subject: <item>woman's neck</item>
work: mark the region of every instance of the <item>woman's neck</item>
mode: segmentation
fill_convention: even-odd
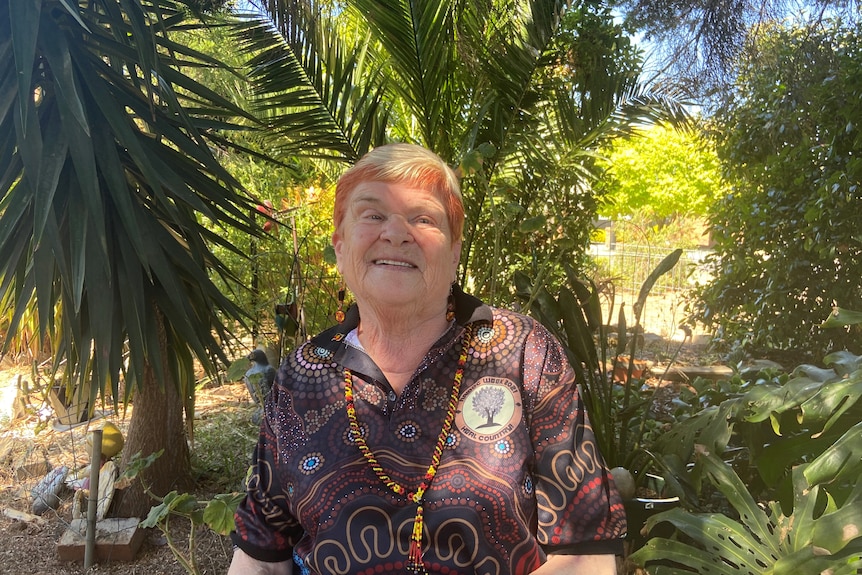
[[[402,320],[405,316],[397,316],[397,320],[388,314],[368,313],[360,306],[361,319],[357,332],[362,347],[384,373],[395,391],[400,394],[431,347],[443,334],[448,328],[449,324],[444,312],[423,318],[407,316],[407,321]]]

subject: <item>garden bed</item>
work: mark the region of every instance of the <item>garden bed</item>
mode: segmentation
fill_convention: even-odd
[[[44,474],[29,475],[19,470],[28,463],[36,472],[46,460],[53,467],[65,465],[74,470],[88,462],[88,448],[86,442],[87,424],[69,429],[57,426],[33,413],[25,419],[16,421],[0,430],[0,534],[0,575],[80,575],[86,573],[101,573],[117,575],[185,575],[187,571],[176,561],[161,530],[147,530],[144,540],[133,561],[96,564],[88,571],[84,570],[82,562],[65,562],[59,560],[55,546],[71,524],[73,491],[63,491],[59,508],[34,519],[22,515],[31,513],[30,491]],[[242,441],[250,441],[249,422],[253,407],[247,400],[247,393],[242,383],[236,383],[198,391],[195,427],[197,438],[205,437],[209,426],[224,425],[225,420],[236,419],[243,434]],[[227,572],[232,553],[232,546],[228,537],[219,535],[207,528],[196,532],[196,556],[202,574],[223,574]],[[173,519],[170,524],[174,539],[184,552],[187,548],[189,524],[184,519]],[[208,499],[225,488],[204,476],[200,478],[195,496],[201,499]],[[107,416],[123,429],[128,425],[131,409],[123,417]],[[16,375],[5,369],[0,375],[4,379]],[[241,448],[250,459],[252,444]],[[236,459],[234,453],[223,453],[223,457]],[[90,424],[98,428],[100,420],[93,420]],[[213,451],[204,446],[203,451]]]

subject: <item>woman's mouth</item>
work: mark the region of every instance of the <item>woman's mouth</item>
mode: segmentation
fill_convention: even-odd
[[[382,265],[402,267],[409,268],[415,268],[416,266],[408,262],[396,260],[379,259],[372,262],[376,265]]]

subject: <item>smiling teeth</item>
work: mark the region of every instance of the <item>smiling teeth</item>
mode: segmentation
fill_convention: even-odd
[[[416,267],[411,264],[406,262],[390,260],[377,260],[375,263],[379,265],[391,265],[411,268]]]

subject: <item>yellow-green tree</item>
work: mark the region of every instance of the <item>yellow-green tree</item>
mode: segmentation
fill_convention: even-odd
[[[693,129],[680,130],[668,125],[655,125],[646,128],[629,137],[615,140],[603,152],[605,171],[600,179],[604,202],[600,209],[603,215],[618,221],[630,220],[635,223],[650,241],[674,241],[673,247],[692,247],[706,241],[704,224],[694,231],[690,226],[699,219],[704,222],[711,206],[724,194],[725,185],[722,181],[717,153],[711,140],[700,131]],[[644,239],[639,233],[631,241],[640,241]]]

